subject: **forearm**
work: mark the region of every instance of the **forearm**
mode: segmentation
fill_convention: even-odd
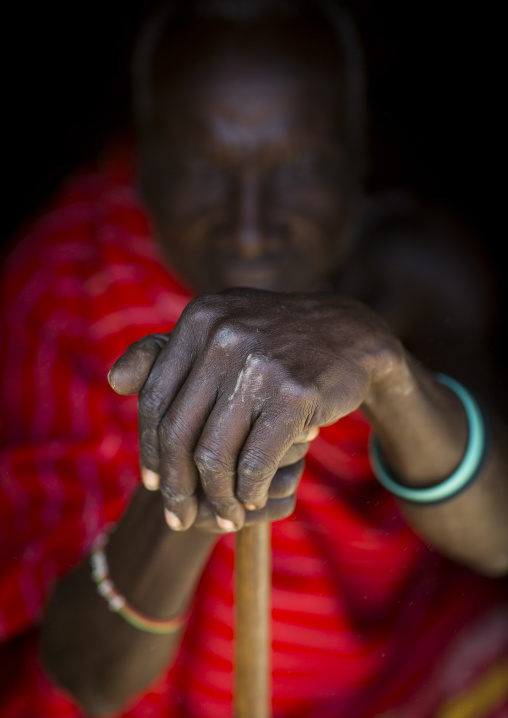
[[[434,379],[431,374],[409,357],[387,377],[373,386],[362,409],[379,437],[388,464],[400,482],[413,488],[422,488],[440,483],[450,475],[462,461],[468,441],[468,423],[462,403],[454,393]],[[402,508],[415,530],[441,552],[486,574],[500,574],[508,571],[508,461],[506,449],[506,434],[503,442],[501,426],[493,419],[494,430],[488,459],[480,475],[464,492],[445,502],[433,505],[418,505],[401,500]]]
[[[43,658],[49,670],[60,684],[74,695],[88,713],[92,715],[115,713],[133,696],[152,682],[171,661],[179,644],[181,632],[165,635],[155,635],[133,628],[118,615],[110,611],[104,598],[98,595],[90,574],[90,566],[87,560],[59,584],[52,598],[43,623],[41,637]],[[141,488],[135,494],[127,511],[116,527],[109,541],[107,552],[111,576],[117,588],[137,610],[154,618],[170,618],[186,609],[217,537],[194,529],[180,533],[169,531],[163,517],[160,495]]]

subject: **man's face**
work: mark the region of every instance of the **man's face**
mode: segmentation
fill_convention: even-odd
[[[186,70],[167,77],[157,102],[157,116],[150,137],[144,137],[143,186],[159,240],[167,259],[188,285],[198,292],[245,286],[282,291],[307,291],[323,287],[346,246],[345,234],[347,171],[341,136],[341,104],[332,78],[318,67],[279,47],[274,52],[250,42],[247,47],[226,40],[213,51],[187,64]]]

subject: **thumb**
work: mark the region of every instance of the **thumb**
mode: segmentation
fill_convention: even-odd
[[[152,334],[146,336],[129,346],[125,352],[115,363],[108,374],[108,381],[113,390],[120,395],[130,395],[138,393],[143,386],[159,353],[168,340],[170,334]]]

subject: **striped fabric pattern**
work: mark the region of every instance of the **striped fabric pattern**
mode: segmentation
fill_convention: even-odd
[[[76,704],[46,676],[37,656],[37,629],[52,586],[86,555],[100,529],[120,516],[139,481],[135,397],[117,397],[105,381],[108,369],[129,344],[148,333],[170,331],[191,295],[164,264],[136,194],[132,152],[121,143],[98,162],[72,177],[49,207],[25,233],[4,266],[0,287],[0,446],[0,715],[4,718],[75,718],[81,714]],[[499,679],[508,653],[508,604],[504,581],[483,579],[433,553],[406,525],[393,499],[374,481],[367,458],[368,425],[358,412],[323,430],[309,453],[294,515],[273,525],[272,664],[273,718],[362,718],[501,717],[508,704],[508,691]],[[222,537],[203,576],[175,666],[121,715],[131,718],[229,718],[232,692],[234,536]],[[459,698],[477,684],[475,713],[461,712]],[[451,668],[468,653],[469,657],[458,677]]]

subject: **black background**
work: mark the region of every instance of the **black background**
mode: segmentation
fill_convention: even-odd
[[[471,224],[491,253],[502,273],[503,251],[499,183],[500,130],[495,125],[497,99],[502,93],[501,69],[495,60],[494,28],[501,23],[501,16],[486,5],[414,0],[357,0],[349,0],[348,6],[360,32],[366,52],[369,84],[371,165],[369,183],[373,188],[399,183],[451,206]],[[13,5],[3,11],[3,45],[6,55],[4,89],[4,169],[9,191],[2,213],[4,239],[49,197],[69,170],[91,156],[129,117],[128,58],[136,29],[154,3],[136,0],[123,4],[93,0],[83,3],[52,4],[32,1]]]

